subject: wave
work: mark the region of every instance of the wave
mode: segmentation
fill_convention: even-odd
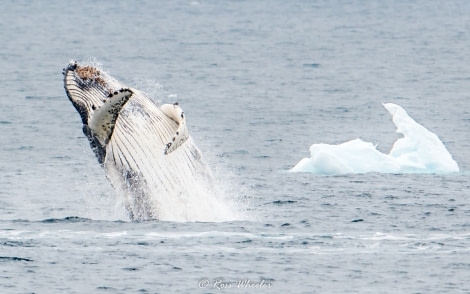
[[[290,171],[295,172],[307,172],[324,175],[377,172],[382,173],[450,173],[459,172],[459,167],[438,136],[413,120],[401,106],[391,103],[382,104],[392,116],[393,121],[397,128],[396,132],[404,136],[395,142],[389,154],[385,154],[377,150],[375,144],[356,139],[337,145],[323,144],[313,144],[310,148],[311,157],[300,160]]]
[[[29,262],[33,261],[32,259],[19,257],[13,256],[0,256],[0,261],[25,261]]]
[[[68,217],[60,218],[51,218],[45,219],[40,222],[44,223],[68,223],[87,222],[92,221],[91,219],[79,217],[77,216],[66,216]]]

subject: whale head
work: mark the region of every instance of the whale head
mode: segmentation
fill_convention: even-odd
[[[123,107],[129,100],[133,94],[132,90],[128,88],[104,72],[95,67],[91,66],[81,65],[75,61],[70,61],[67,67],[63,69],[64,81],[64,87],[67,95],[77,111],[80,115],[83,125],[83,131],[88,138],[92,147],[96,154],[100,163],[104,161],[106,146],[111,137],[117,120]]]
[[[110,82],[116,84],[119,82],[115,81],[110,81],[112,78],[104,72],[93,66],[80,65],[77,61],[71,60],[68,65],[68,66],[63,69],[64,81],[64,88],[69,99],[80,115],[83,124],[87,125],[90,118],[95,110],[101,107],[111,93],[115,90],[111,87]],[[114,85],[120,88],[125,88]]]

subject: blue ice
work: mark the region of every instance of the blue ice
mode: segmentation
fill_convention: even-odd
[[[459,171],[458,165],[437,135],[431,132],[411,118],[401,106],[391,103],[382,104],[391,115],[399,133],[404,136],[395,142],[389,154],[385,154],[377,150],[374,144],[356,139],[338,145],[322,144],[313,144],[310,148],[311,157],[300,160],[290,171],[295,172],[307,172],[325,175],[377,172],[382,173],[450,173]]]

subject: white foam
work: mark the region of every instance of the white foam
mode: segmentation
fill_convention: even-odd
[[[102,233],[98,235],[101,236],[105,238],[119,238],[127,235],[127,231],[120,231],[122,232],[118,232]]]
[[[403,138],[398,139],[394,144],[389,154],[385,154],[377,150],[374,144],[357,139],[336,145],[324,144],[313,144],[310,148],[311,157],[300,160],[290,171],[295,172],[308,172],[326,175],[375,172],[386,173],[450,173],[459,171],[459,167],[436,134],[431,132],[408,116],[405,110],[398,105],[392,103],[383,104],[392,116],[393,121],[397,128],[397,132],[403,134]]]

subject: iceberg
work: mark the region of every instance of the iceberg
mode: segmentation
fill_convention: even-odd
[[[401,106],[391,103],[382,104],[392,116],[393,121],[397,128],[396,132],[404,136],[395,142],[389,154],[385,154],[377,150],[376,146],[360,139],[355,139],[338,145],[322,144],[313,144],[310,148],[311,157],[301,159],[289,172],[307,172],[325,175],[333,175],[353,173],[366,173],[370,172],[389,173],[450,173],[459,171],[459,167],[437,135],[431,132],[411,118]]]

